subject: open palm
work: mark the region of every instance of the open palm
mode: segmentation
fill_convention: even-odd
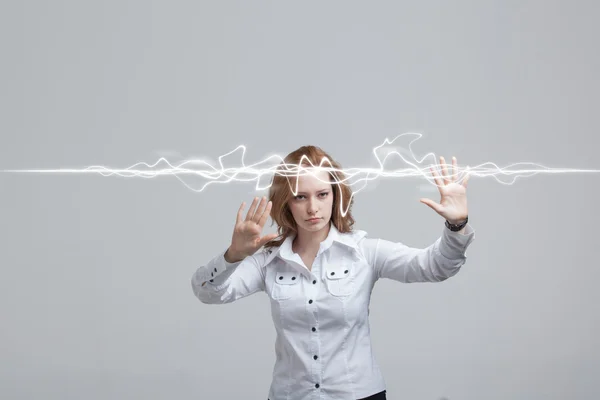
[[[267,202],[266,197],[262,198],[258,205],[258,197],[255,197],[248,211],[245,219],[243,219],[243,211],[245,203],[243,201],[238,211],[230,248],[231,252],[236,255],[243,257],[254,254],[259,248],[269,241],[274,239],[279,235],[275,234],[261,236],[265,224],[270,214],[272,202]]]
[[[466,191],[469,177],[468,173],[461,183],[458,182],[458,170],[456,157],[452,157],[452,173],[448,174],[448,169],[444,157],[440,157],[440,165],[442,173],[442,177],[439,176],[436,170],[432,167],[429,167],[439,191],[441,198],[439,204],[430,199],[422,198],[419,201],[427,205],[451,223],[457,223],[466,219],[468,214]]]

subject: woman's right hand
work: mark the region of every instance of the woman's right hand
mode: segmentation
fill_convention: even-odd
[[[270,213],[272,205],[271,201],[267,202],[267,198],[263,196],[258,205],[258,197],[255,197],[244,220],[242,216],[245,203],[243,201],[237,213],[237,217],[232,238],[232,242],[225,255],[226,261],[231,262],[235,262],[243,260],[244,258],[253,254],[266,243],[278,237],[278,234],[271,234],[261,237],[262,230]]]

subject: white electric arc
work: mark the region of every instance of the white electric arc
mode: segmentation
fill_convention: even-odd
[[[412,149],[412,144],[422,137],[422,133],[402,133],[391,140],[387,138],[379,145],[371,149],[379,167],[361,167],[338,169],[334,168],[326,157],[317,165],[313,164],[304,156],[298,165],[284,163],[284,158],[278,155],[272,155],[255,163],[246,165],[244,161],[247,146],[241,145],[218,158],[218,166],[213,166],[207,161],[192,159],[174,165],[162,156],[154,163],[139,162],[127,168],[118,169],[101,166],[91,166],[80,169],[66,168],[52,169],[3,170],[2,172],[68,174],[99,174],[105,177],[114,176],[126,178],[144,178],[148,179],[164,176],[173,176],[194,192],[202,192],[211,184],[256,181],[256,190],[268,189],[271,185],[272,178],[266,186],[260,186],[261,179],[277,175],[295,178],[309,174],[314,176],[321,170],[339,172],[345,177],[330,183],[352,186],[351,197],[360,192],[368,182],[381,177],[394,178],[421,176],[437,187],[434,178],[431,174],[430,167],[434,167],[441,179],[443,179],[440,168],[445,165],[451,177],[459,184],[467,177],[490,177],[505,185],[512,185],[518,178],[529,177],[539,174],[598,173],[600,170],[565,168],[552,168],[529,162],[514,163],[502,168],[492,162],[486,162],[479,165],[453,168],[452,164],[440,164],[435,154],[431,151],[418,160]],[[241,167],[225,167],[224,159],[241,150]],[[398,157],[407,167],[386,170],[385,164],[390,157]],[[208,180],[199,188],[193,187],[182,178],[193,176]],[[399,139],[411,138],[406,148],[393,144]],[[341,197],[340,200],[342,215],[346,214],[351,201],[346,202],[346,208]],[[298,179],[293,179],[296,183],[293,187],[289,178],[291,192],[296,195],[298,191]],[[432,163],[424,164],[427,158],[432,159]]]

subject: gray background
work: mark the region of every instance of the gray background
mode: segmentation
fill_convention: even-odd
[[[457,157],[460,164],[535,162],[554,167],[597,169],[599,34],[600,5],[593,1],[389,1],[385,2],[147,1],[2,1],[0,8],[1,74],[0,169],[81,168],[98,164],[119,169],[166,155],[174,160],[201,156],[212,160],[244,143],[250,163],[272,154],[284,155],[303,144],[318,144],[346,167],[375,166],[371,148],[407,130],[425,134],[413,150]],[[226,306],[205,306],[193,297],[189,279],[197,267],[228,246],[238,205],[256,194],[253,183],[209,186],[205,192],[193,193],[173,177],[145,180],[93,175],[0,173],[0,397],[4,399],[131,399],[266,398],[274,357],[274,335],[267,297],[263,292]],[[442,284],[406,284],[385,280],[375,286],[371,310],[374,349],[386,377],[390,399],[598,399],[600,367],[597,240],[599,174],[544,174],[503,185],[490,178],[471,178],[468,189],[470,222],[477,232],[462,272]],[[443,219],[418,199],[424,195],[439,201],[439,194],[420,189],[427,181],[415,179],[381,179],[355,198],[356,227],[371,235],[421,248],[433,243],[443,230]]]

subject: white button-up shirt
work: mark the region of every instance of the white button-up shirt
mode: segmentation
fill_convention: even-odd
[[[402,282],[439,282],[455,275],[466,260],[465,250],[474,239],[474,230],[467,224],[464,233],[454,232],[445,227],[440,238],[426,248],[414,248],[382,239],[367,237],[366,232],[359,230],[341,234],[331,223],[329,234],[321,244],[310,271],[304,264],[300,256],[292,251],[293,236],[289,237],[279,246],[268,250],[262,249],[236,263],[225,262],[224,251],[194,272],[191,282],[194,294],[202,303],[213,304],[229,303],[260,291],[266,292],[270,299],[272,317],[276,331],[276,360],[268,398],[272,400],[341,399],[356,400],[385,390],[384,378],[373,355],[368,317],[371,293],[376,281],[383,277]]]

